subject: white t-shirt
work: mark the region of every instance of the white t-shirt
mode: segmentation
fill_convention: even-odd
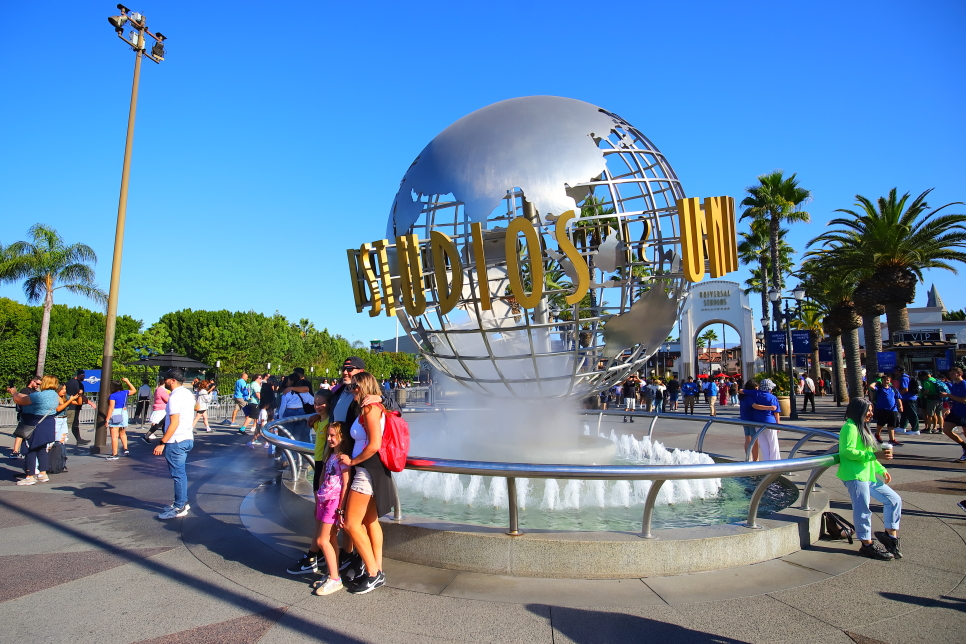
[[[165,430],[170,426],[172,415],[179,414],[179,423],[175,433],[170,440],[179,442],[193,439],[193,428],[195,397],[190,389],[183,387],[177,387],[170,395],[166,407],[166,419]]]

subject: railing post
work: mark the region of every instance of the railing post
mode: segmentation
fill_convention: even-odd
[[[667,480],[654,480],[650,489],[646,497],[642,525],[642,532],[640,536],[645,539],[650,539],[654,538],[651,531],[651,527],[653,511],[657,496],[661,488]]]
[[[402,520],[401,504],[398,487],[393,480],[394,498],[395,496],[394,504],[393,521],[397,522]]]
[[[814,510],[814,508],[809,507],[809,500],[813,489],[818,480],[824,472],[828,470],[831,466],[814,468],[806,483],[802,498],[802,504],[800,507],[801,510]]]
[[[699,452],[703,452],[703,443],[707,432],[710,427],[715,421],[713,419],[707,421],[700,433],[696,444],[695,451]]]
[[[518,519],[518,513],[516,487],[516,481],[514,477],[507,477],[508,500],[509,512],[509,530],[505,533],[510,536],[519,536],[524,533],[519,530]]]
[[[760,502],[767,488],[778,479],[782,475],[779,473],[774,473],[765,477],[756,488],[751,499],[746,526],[753,529],[758,529],[762,526],[757,525],[757,515]]]
[[[816,434],[812,432],[809,432],[802,436],[796,443],[793,447],[788,456],[788,459],[793,459],[798,450],[809,440]]]

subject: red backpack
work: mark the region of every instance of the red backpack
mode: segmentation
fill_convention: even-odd
[[[383,411],[385,415],[385,424],[379,454],[381,462],[392,472],[402,472],[405,468],[407,458],[410,445],[410,435],[408,423],[402,417],[400,411],[386,410],[383,406]]]

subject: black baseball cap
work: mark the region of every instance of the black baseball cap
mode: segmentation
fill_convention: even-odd
[[[359,369],[363,370],[367,367],[364,362],[361,358],[354,356],[347,358],[343,364],[342,369],[350,368],[353,369]]]
[[[183,370],[175,367],[168,370],[164,375],[164,380],[171,379],[183,383],[185,380],[185,375]]]

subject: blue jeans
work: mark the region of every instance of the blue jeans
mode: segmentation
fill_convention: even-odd
[[[185,466],[188,452],[193,448],[193,439],[180,441],[172,441],[165,444],[164,455],[169,468],[169,472],[174,482],[174,508],[184,508],[188,501],[188,484]]]
[[[871,523],[872,512],[870,508],[870,496],[883,504],[883,521],[886,529],[899,529],[901,513],[901,497],[884,483],[877,480],[873,482],[852,480],[844,482],[851,498],[853,513],[853,522],[855,526],[857,538],[861,540],[872,540]]]

